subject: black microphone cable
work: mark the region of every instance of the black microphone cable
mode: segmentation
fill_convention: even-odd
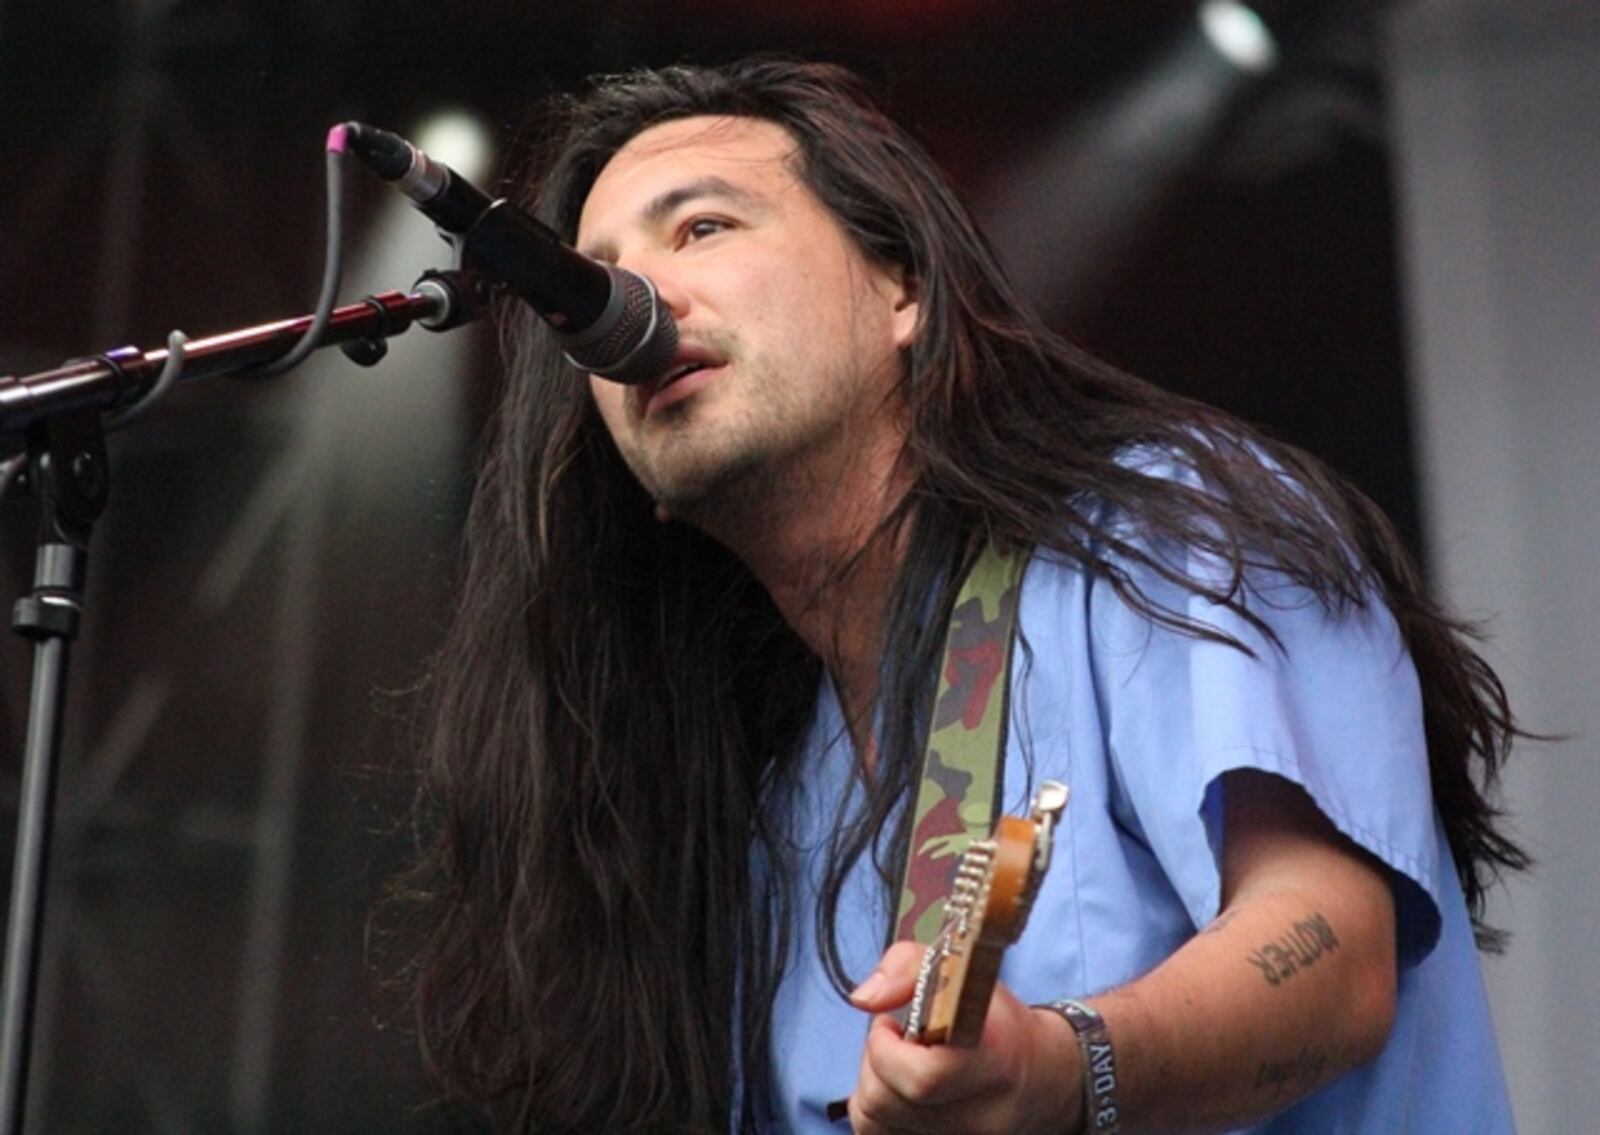
[[[277,359],[237,373],[236,377],[261,378],[276,376],[296,367],[317,349],[330,323],[342,279],[343,263],[344,196],[343,187],[344,156],[347,149],[347,129],[341,125],[330,128],[325,146],[325,164],[327,215],[323,275],[312,321],[291,349]],[[184,362],[184,345],[189,340],[183,331],[174,329],[168,336],[168,357],[157,379],[139,400],[108,417],[104,427],[109,430],[121,428],[147,413],[176,383],[181,376]]]
[[[348,145],[348,128],[342,124],[329,128],[325,147],[327,219],[323,279],[312,321],[292,348],[278,359],[241,373],[242,377],[255,378],[272,377],[299,366],[319,345],[331,320],[331,314],[336,304],[343,268],[343,161]]]

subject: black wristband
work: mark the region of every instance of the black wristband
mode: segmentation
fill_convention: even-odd
[[[1063,999],[1034,1006],[1052,1011],[1064,1018],[1072,1029],[1079,1044],[1083,1074],[1083,1090],[1085,1109],[1085,1131],[1097,1135],[1117,1135],[1120,1131],[1120,1109],[1117,1099],[1118,1078],[1110,1035],[1104,1018],[1092,1008],[1080,1001]]]

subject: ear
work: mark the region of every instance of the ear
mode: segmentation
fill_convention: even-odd
[[[901,268],[896,267],[892,273],[893,329],[896,347],[902,351],[909,347],[915,337],[920,315],[920,281]]]

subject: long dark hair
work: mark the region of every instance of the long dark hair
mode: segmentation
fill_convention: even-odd
[[[725,1126],[735,1105],[748,1128],[768,1113],[768,1012],[795,927],[783,869],[784,842],[760,804],[789,777],[823,672],[750,575],[727,550],[684,524],[659,524],[596,414],[582,378],[563,362],[536,319],[519,310],[504,325],[511,364],[470,513],[461,606],[430,683],[431,728],[419,804],[424,860],[409,882],[431,929],[414,963],[419,1030],[429,1068],[454,1096],[490,1102],[511,1127],[582,1130]],[[910,427],[900,459],[912,488],[878,533],[904,546],[880,677],[878,761],[860,812],[839,825],[816,926],[838,984],[848,984],[832,933],[843,878],[865,855],[888,887],[897,876],[904,800],[915,777],[943,624],[964,568],[985,541],[1048,549],[1098,576],[1150,620],[1201,637],[1217,632],[1142,595],[1127,568],[1136,564],[1267,629],[1244,603],[1244,574],[1270,564],[1336,610],[1381,599],[1392,610],[1421,677],[1434,793],[1474,916],[1495,873],[1527,864],[1485,796],[1516,732],[1502,685],[1470,645],[1471,631],[1435,606],[1392,528],[1376,507],[1318,462],[1219,413],[1114,370],[1047,332],[1012,288],[983,238],[923,149],[879,112],[851,74],[827,65],[758,60],[719,69],[679,67],[612,78],[563,108],[565,125],[523,199],[569,240],[588,189],[611,156],[643,128],[686,115],[746,115],[783,125],[797,142],[796,171],[871,260],[901,267],[919,286],[920,327],[904,358],[900,388]],[[1188,544],[1231,566],[1234,578],[1213,584],[1184,577],[1131,532]],[[1204,490],[1142,472],[1125,454],[1145,444],[1192,470]],[[737,1101],[728,1069],[744,1071]]]

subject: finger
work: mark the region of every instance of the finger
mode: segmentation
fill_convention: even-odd
[[[874,970],[850,995],[850,999],[857,1007],[873,1012],[882,1012],[910,1002],[925,949],[917,943],[906,941],[895,943],[889,947]]]
[[[869,1067],[864,1052],[862,1070],[855,1089],[847,1102],[852,1130],[863,1135],[885,1135],[892,1132],[927,1132],[935,1130],[937,1114],[900,1095]]]
[[[903,1105],[889,1096],[881,1084],[873,1088],[863,1084],[858,1086],[847,1102],[850,1127],[854,1135],[881,1135],[908,1130],[897,1121],[906,1114]]]
[[[921,1135],[938,1135],[942,1133],[969,1135],[986,1132],[1013,1133],[1019,1129],[1018,1117],[1004,1110],[1004,1101],[993,1097],[942,1103],[920,1103],[900,1095],[889,1085],[869,1074],[864,1074],[847,1103],[852,1130],[859,1133],[917,1132]]]
[[[972,1100],[991,1093],[992,1088],[987,1055],[980,1050],[963,1050],[940,1046],[924,1046],[904,1039],[900,1023],[887,1014],[873,1018],[863,1054],[863,1073],[881,1082],[895,1100],[904,1104],[906,1113],[895,1112],[903,1121],[913,1109]]]
[[[869,1028],[868,1043],[863,1049],[856,1087],[847,1101],[852,1131],[862,1135],[883,1135],[901,1129],[900,1124],[911,1111],[909,1102],[901,1098],[884,1082],[873,1066],[871,1056],[872,1036],[882,1030],[898,1037],[899,1026],[890,1015],[874,1016]]]

